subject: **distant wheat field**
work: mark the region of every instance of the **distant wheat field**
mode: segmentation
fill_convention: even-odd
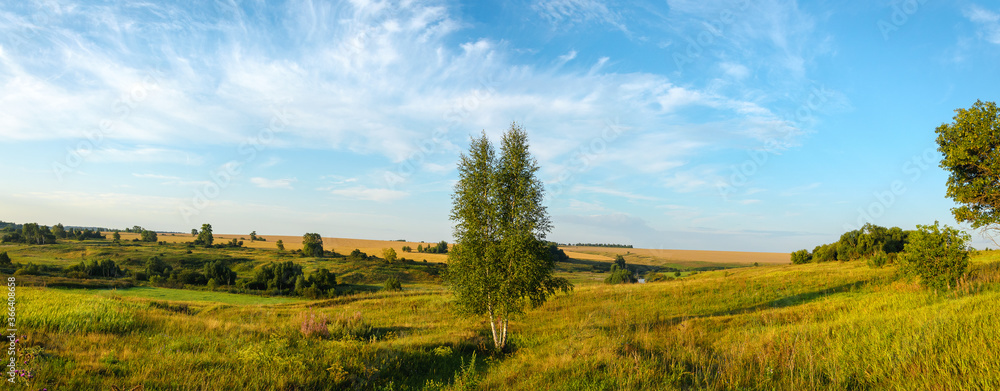
[[[655,266],[670,264],[685,266],[695,266],[709,264],[744,265],[757,263],[762,264],[790,264],[790,253],[784,253],[717,251],[691,250],[645,249],[599,247],[577,246],[561,246],[568,256],[575,259],[592,260],[598,261],[611,260],[617,255],[624,255],[628,263]]]
[[[651,249],[577,246],[560,246],[570,258],[587,261],[612,262],[616,255],[623,255],[630,264],[657,266],[669,265],[691,267],[718,265],[785,264],[790,263],[790,253],[718,251]],[[416,253],[417,246],[427,246],[434,243],[408,242],[324,237],[324,249],[347,255],[356,248],[370,255],[382,256],[382,249],[393,248],[397,252],[397,256],[418,261],[425,260],[429,262],[447,262],[447,254]],[[268,249],[275,249],[277,240],[282,240],[286,250],[291,251],[302,248],[302,236],[259,235],[267,240],[250,242],[248,234],[214,234],[216,243],[236,239],[243,240],[245,247]],[[192,235],[180,233],[176,234],[163,233],[158,235],[158,239],[169,243],[188,242],[195,240]],[[122,240],[130,240],[140,238],[137,233],[121,233]],[[406,254],[402,250],[402,246],[410,246],[414,251]],[[105,233],[109,238],[113,233]]]
[[[447,262],[447,254],[416,253],[417,246],[427,246],[435,243],[408,242],[377,240],[338,238],[323,237],[324,250],[331,251],[346,255],[356,248],[370,255],[382,256],[382,250],[386,248],[392,248],[397,252],[397,256],[418,261],[426,260],[430,262]],[[276,249],[276,242],[282,239],[285,250],[292,251],[302,248],[302,236],[257,235],[267,240],[250,242],[248,234],[213,234],[216,243],[221,243],[225,241],[230,241],[234,238],[244,241],[244,247],[268,249]],[[196,238],[189,233],[185,234],[181,233],[174,234],[162,233],[158,235],[158,240],[170,243],[191,242]],[[139,239],[139,234],[121,232],[122,240]],[[410,253],[405,253],[401,250],[403,246],[409,246],[414,250]],[[113,233],[105,232],[109,239]]]

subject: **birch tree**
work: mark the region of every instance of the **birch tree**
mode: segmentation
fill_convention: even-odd
[[[451,218],[454,222],[455,245],[449,253],[448,282],[455,295],[458,308],[464,313],[487,317],[495,346],[500,351],[506,346],[510,319],[523,313],[526,307],[536,307],[557,291],[569,292],[573,287],[567,280],[551,276],[555,263],[544,240],[552,226],[543,203],[544,187],[536,175],[539,168],[529,151],[527,135],[516,123],[504,135],[499,158],[485,134],[471,140],[469,153],[461,156],[458,166],[459,178],[455,188]]]

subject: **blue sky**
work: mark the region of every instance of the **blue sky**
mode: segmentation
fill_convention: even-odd
[[[449,212],[458,156],[467,149],[469,137],[483,131],[495,139],[515,120],[527,130],[548,191],[547,206],[555,226],[548,239],[564,242],[618,242],[642,247],[786,252],[834,241],[843,232],[865,222],[908,228],[937,221],[956,226],[945,193],[947,174],[939,168],[934,129],[979,99],[996,102],[1000,76],[1000,6],[988,1],[641,1],[551,0],[488,2],[354,0],[341,2],[207,2],[195,4],[29,1],[0,6],[0,170],[0,220],[187,231],[208,222],[219,232],[301,235],[307,231],[335,237],[437,241],[451,238]],[[988,243],[974,233],[979,248]]]

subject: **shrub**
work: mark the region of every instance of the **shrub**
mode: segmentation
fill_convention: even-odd
[[[804,249],[791,253],[791,260],[793,264],[803,264],[808,263],[812,260],[813,256],[808,250]]]
[[[310,286],[317,289],[320,294],[334,288],[337,284],[336,275],[325,268],[319,268],[311,273],[306,281],[310,284]]]
[[[676,278],[664,273],[652,272],[646,274],[646,281],[649,282],[672,281]]]
[[[140,234],[141,238],[142,241],[147,242],[153,243],[154,242],[158,242],[158,240],[156,232],[151,231],[147,230],[143,230]]]
[[[610,284],[633,283],[637,282],[633,272],[626,267],[621,269],[617,263],[612,265],[611,270],[611,274],[605,279],[605,283]]]
[[[812,253],[813,262],[814,261],[818,263],[833,261],[837,259],[837,251],[836,242],[831,244],[821,245],[815,247]]]
[[[909,235],[909,241],[905,246],[902,258],[904,273],[913,274],[919,276],[923,285],[927,287],[940,290],[949,289],[955,285],[957,281],[967,270],[970,249],[968,243],[971,238],[968,234],[948,226],[939,227],[939,222],[932,225],[918,225],[917,230]]]
[[[303,242],[302,255],[310,257],[322,257],[324,252],[323,245],[323,241],[321,237],[318,233],[307,233],[303,235]]]
[[[392,248],[386,248],[384,249],[383,250],[383,257],[386,261],[391,263],[396,261],[397,255],[396,251]]]
[[[224,261],[214,261],[204,265],[204,275],[209,280],[215,280],[216,284],[231,285],[236,281],[237,274],[226,265]]]
[[[193,270],[185,270],[178,275],[178,279],[185,284],[196,285],[205,285],[208,281],[204,274]]]
[[[20,268],[15,271],[14,275],[36,275],[40,274],[40,269],[38,266],[31,263],[28,263],[27,265]]]
[[[366,260],[368,257],[368,255],[360,250],[361,249],[355,249],[349,254],[348,258],[351,260]]]
[[[273,262],[262,266],[256,272],[252,280],[248,283],[247,287],[253,289],[267,289],[279,293],[283,293],[294,289],[297,278],[303,274],[301,265],[296,264],[290,261],[280,263]]]
[[[383,289],[387,291],[401,291],[402,289],[401,283],[399,281],[396,276],[391,276],[383,283]]]
[[[884,251],[878,251],[872,255],[868,260],[868,266],[875,268],[879,268],[885,265],[888,261],[888,256]]]

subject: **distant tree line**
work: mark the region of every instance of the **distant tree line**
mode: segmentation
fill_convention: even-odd
[[[425,247],[422,245],[418,245],[417,250],[418,253],[435,253],[444,254],[448,252],[448,244],[446,241],[442,241],[436,244],[429,244]],[[408,252],[412,252],[413,250],[411,246],[403,246],[401,251]]]
[[[882,267],[888,264],[898,264],[902,276],[918,276],[923,285],[937,289],[951,289],[968,269],[968,260],[971,249],[968,244],[970,236],[954,228],[946,226],[941,227],[937,221],[932,225],[918,225],[916,230],[903,230],[898,227],[887,228],[867,223],[861,229],[845,232],[836,243],[816,246],[812,252],[805,249],[791,253],[791,261],[795,264],[836,261],[846,262],[864,260],[872,267]]]
[[[862,259],[871,259],[878,254],[880,260],[884,255],[887,260],[896,258],[897,254],[903,251],[910,235],[915,231],[909,230],[904,230],[898,227],[887,228],[867,223],[861,229],[845,232],[837,242],[816,246],[813,251],[801,250],[792,253],[791,259],[794,264],[800,264],[812,262],[851,261]]]
[[[576,243],[571,246],[590,247],[598,247],[619,248],[633,248],[633,245],[618,244],[608,243]]]
[[[52,244],[56,242],[56,235],[52,232],[48,226],[41,226],[36,223],[25,223],[18,229],[7,227],[3,229],[3,235],[0,239],[0,243],[20,243],[37,245]]]

